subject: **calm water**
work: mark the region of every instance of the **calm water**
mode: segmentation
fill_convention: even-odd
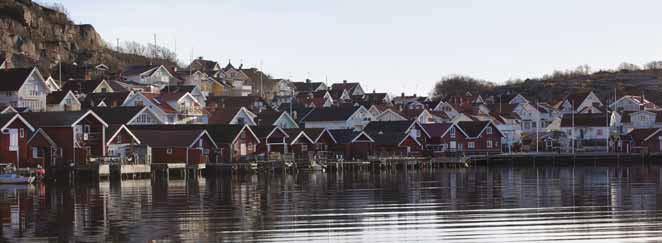
[[[345,242],[368,241],[405,242],[427,241],[462,242],[486,242],[564,240],[591,241],[662,241],[662,168],[571,167],[567,168],[483,168],[419,171],[321,173],[275,174],[243,175],[193,181],[175,180],[164,182],[145,180],[130,180],[119,183],[66,183],[30,186],[0,186],[0,241],[28,240],[33,241],[139,241],[166,239],[177,241],[214,241]]]

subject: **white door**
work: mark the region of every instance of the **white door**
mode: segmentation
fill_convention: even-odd
[[[240,144],[240,155],[242,156],[246,156],[247,152],[247,148],[245,143],[241,143],[243,144]]]
[[[456,145],[457,146],[455,141],[451,141],[450,144],[449,148],[452,150],[456,149]]]
[[[9,129],[10,141],[9,147],[9,151],[18,151],[18,129]]]

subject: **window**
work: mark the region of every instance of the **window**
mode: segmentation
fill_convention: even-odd
[[[603,130],[599,128],[597,130],[597,134],[598,136],[602,136],[603,134]]]
[[[171,148],[167,148],[167,149],[166,153],[170,155],[173,154],[173,149]]]
[[[491,135],[493,131],[492,132],[492,127],[490,126],[488,126],[486,131],[488,135]],[[535,125],[534,126],[535,128]]]
[[[491,140],[487,140],[486,146],[489,150],[490,149],[493,147],[493,144]]]
[[[468,142],[467,146],[469,150],[470,149],[474,149],[475,147],[475,142]]]
[[[455,127],[451,127],[450,130],[450,136],[451,138],[455,138],[456,136],[456,134]]]
[[[89,125],[84,125],[84,133],[90,133],[91,131],[91,126]]]
[[[32,157],[35,158],[42,158],[42,153],[41,155],[40,151],[38,147],[32,147]]]
[[[19,133],[21,135],[18,135],[22,138],[26,137],[25,136],[25,129],[24,128],[20,128]]]
[[[140,107],[144,106],[144,105],[143,101],[136,101],[135,100],[134,105]]]
[[[301,145],[301,150],[302,152],[306,152],[308,149],[307,145],[303,144],[305,145]]]

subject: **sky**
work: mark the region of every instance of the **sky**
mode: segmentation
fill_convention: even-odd
[[[130,40],[151,44],[156,34],[157,43],[175,50],[181,62],[189,63],[192,57],[202,56],[225,65],[231,60],[233,65],[255,66],[276,77],[300,81],[307,79],[331,83],[344,80],[360,82],[366,91],[428,95],[437,80],[449,75],[459,74],[500,83],[510,79],[538,77],[556,70],[567,70],[586,64],[595,70],[616,68],[622,61],[641,65],[654,60],[662,60],[662,22],[658,19],[662,1],[566,0],[542,1],[518,0],[483,1],[459,0],[418,0],[400,1],[378,0],[279,0],[275,1],[239,0],[118,0],[108,1],[74,0],[42,0],[46,3],[58,2],[66,7],[75,22],[92,24],[105,40],[112,43]]]

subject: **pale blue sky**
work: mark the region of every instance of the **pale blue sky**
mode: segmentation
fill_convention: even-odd
[[[449,74],[462,74],[498,82],[513,78],[537,77],[557,69],[572,69],[585,63],[596,69],[615,68],[621,61],[642,64],[654,60],[661,60],[662,28],[660,17],[661,1],[566,0],[542,1],[519,0],[485,1],[458,1],[424,0],[419,1],[355,0],[320,1],[314,0],[278,0],[266,1],[244,0],[211,1],[189,0],[122,0],[102,1],[80,0],[47,0],[41,2],[59,2],[65,5],[76,22],[93,24],[106,41],[114,43],[116,38],[146,43],[151,42],[155,33],[158,43],[173,48],[176,37],[178,57],[184,62],[190,61],[191,54],[220,61],[224,66],[230,58],[234,64],[258,66],[261,61],[265,71],[278,77],[302,80],[307,77],[323,82],[327,76],[329,82],[347,80],[361,82],[367,91],[374,90],[398,94],[403,92],[427,95],[436,81]]]

